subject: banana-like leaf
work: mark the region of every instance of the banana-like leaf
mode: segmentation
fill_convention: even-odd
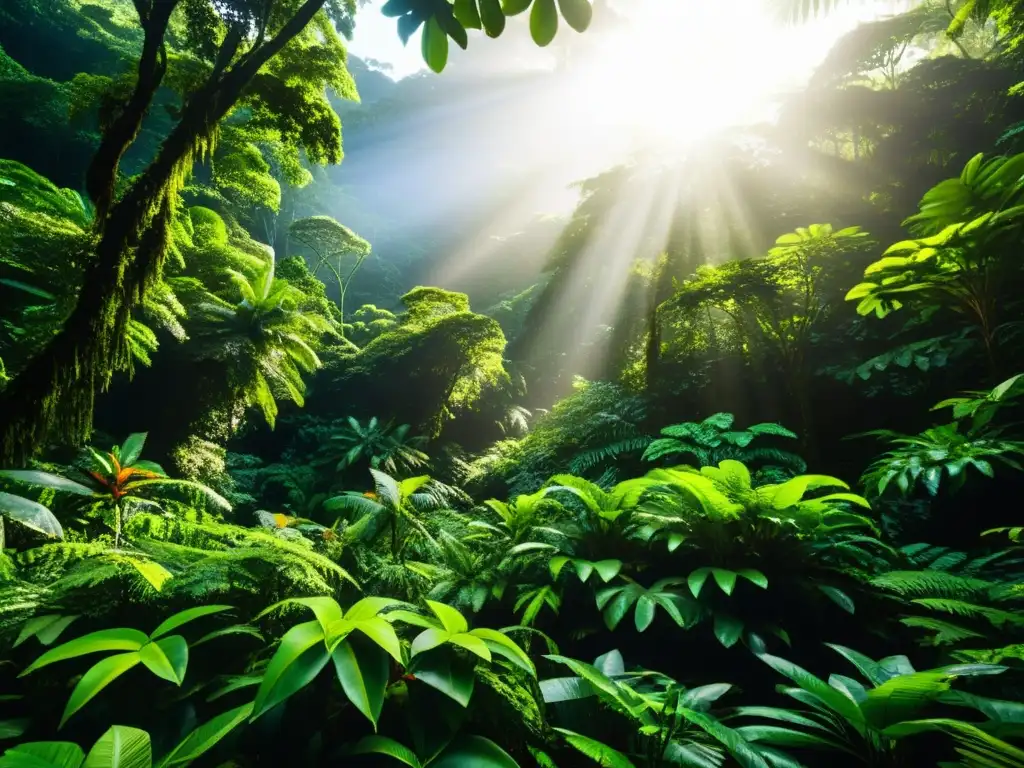
[[[149,734],[145,731],[125,726],[115,725],[106,731],[94,745],[86,757],[83,768],[152,768],[152,748]]]
[[[252,715],[253,703],[249,702],[215,717],[194,730],[157,764],[156,768],[171,768],[172,766],[190,763],[211,749],[240,724]]]
[[[31,529],[53,538],[63,539],[63,530],[58,520],[48,508],[38,502],[16,495],[0,491],[0,514],[5,515],[9,518]]]
[[[378,646],[367,641],[359,642],[346,640],[337,645],[331,655],[339,681],[346,695],[356,708],[371,721],[375,730],[382,710],[388,680],[389,666],[387,653]]]
[[[139,630],[128,628],[114,628],[91,633],[67,642],[45,653],[22,672],[20,676],[26,675],[38,669],[53,663],[92,653],[107,651],[137,651],[151,639]]]
[[[310,683],[329,661],[330,655],[324,641],[324,632],[318,621],[312,621],[294,626],[283,636],[278,648],[267,667],[255,700],[252,718],[254,720]]]
[[[60,724],[61,728],[68,719],[117,678],[141,662],[139,651],[132,651],[111,656],[96,663],[82,676],[73,690],[67,703]]]

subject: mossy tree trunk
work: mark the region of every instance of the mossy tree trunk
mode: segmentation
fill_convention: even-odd
[[[211,149],[219,121],[232,109],[258,70],[307,26],[326,0],[307,0],[271,40],[259,41],[237,59],[243,35],[233,28],[222,41],[210,75],[202,85],[185,99],[180,120],[159,148],[156,157],[119,200],[113,201],[113,189],[121,157],[133,141],[166,69],[164,37],[170,15],[181,0],[135,0],[145,36],[136,86],[122,113],[109,124],[88,175],[88,190],[97,208],[97,247],[73,312],[52,341],[0,395],[0,464],[23,463],[50,438],[79,444],[91,433],[95,393],[109,385],[113,371],[131,367],[124,334],[133,309],[139,306],[147,289],[159,280],[169,236],[172,203],[191,170],[194,160]]]

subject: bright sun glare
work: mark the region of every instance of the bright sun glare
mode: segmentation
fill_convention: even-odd
[[[722,128],[771,119],[778,97],[799,88],[839,37],[860,22],[897,9],[906,3],[872,3],[841,7],[826,18],[795,26],[784,26],[774,19],[767,0],[636,0],[621,7],[629,22],[609,34],[604,44],[578,63],[572,86],[572,105],[600,134],[609,129],[628,133],[637,145],[685,146]]]
[[[612,8],[626,20],[578,35],[562,25],[552,49],[569,42],[569,49],[540,51],[531,44],[524,20],[518,18],[498,41],[474,35],[469,46],[493,46],[499,73],[522,67],[536,70],[550,67],[560,53],[568,53],[567,67],[529,81],[529,89],[511,89],[499,74],[489,101],[439,106],[435,116],[440,126],[492,160],[481,172],[469,155],[452,154],[446,177],[420,215],[427,221],[450,220],[468,201],[501,192],[501,200],[426,277],[432,285],[458,285],[494,261],[501,237],[526,229],[538,212],[570,211],[578,196],[566,187],[642,155],[660,167],[690,156],[695,162],[687,173],[639,174],[593,228],[563,283],[564,317],[549,318],[532,340],[543,346],[548,336],[560,338],[569,358],[587,358],[591,331],[613,324],[627,281],[622,278],[638,258],[650,258],[651,244],[666,243],[672,219],[693,178],[711,172],[719,182],[717,207],[730,217],[730,230],[753,242],[748,220],[749,201],[715,170],[716,156],[694,156],[693,148],[731,127],[771,120],[780,98],[799,91],[839,37],[863,22],[906,9],[913,0],[883,0],[845,4],[826,17],[791,26],[775,21],[767,0],[612,0]],[[394,62],[396,75],[409,74],[420,48],[416,38],[393,56],[382,27],[368,26],[377,43],[356,37],[355,53]],[[713,258],[731,258],[735,253],[717,253],[718,234],[714,222],[702,222],[690,235],[702,241]],[[389,158],[387,139],[380,140],[381,171],[391,170],[396,190],[411,167]],[[453,47],[450,76],[478,75],[482,60],[466,58]]]

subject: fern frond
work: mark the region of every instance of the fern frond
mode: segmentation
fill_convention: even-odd
[[[980,633],[936,618],[911,616],[902,618],[900,622],[906,626],[928,630],[934,634],[922,643],[935,646],[954,644],[968,639],[985,637]]]
[[[1017,613],[975,604],[960,600],[937,598],[917,598],[910,602],[935,611],[942,612],[969,618],[982,618],[990,622],[993,626],[1000,627],[1006,624],[1024,626],[1024,614]]]
[[[581,474],[598,465],[608,461],[616,460],[627,454],[642,451],[652,442],[652,438],[648,436],[641,436],[627,438],[580,453],[571,460],[569,466],[571,474]]]
[[[892,571],[873,578],[870,583],[874,586],[904,596],[928,596],[962,599],[975,598],[986,593],[993,583],[984,580],[969,578],[941,571],[924,570],[920,571]]]

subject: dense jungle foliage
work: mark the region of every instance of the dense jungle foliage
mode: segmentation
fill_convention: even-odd
[[[1024,265],[1024,5],[1018,0],[929,0],[845,34],[774,123],[730,129],[671,163],[621,165],[583,182],[571,217],[539,219],[499,244],[482,278],[463,290],[417,283],[456,238],[454,222],[402,228],[396,200],[372,199],[360,155],[388,125],[405,125],[439,160],[459,151],[451,123],[412,120],[437,103],[465,104],[496,85],[492,75],[445,72],[450,46],[481,50],[516,23],[540,46],[617,21],[608,2],[584,0],[387,0],[382,9],[404,41],[422,27],[422,55],[432,72],[394,81],[344,45],[364,10],[355,0],[3,0],[0,20],[0,768],[379,765],[442,768],[941,766],[1024,768]],[[595,245],[616,215],[616,202],[669,182],[679,192],[664,239],[652,229],[626,261]],[[835,3],[774,2],[798,20]],[[610,280],[620,299],[609,322],[587,309],[605,304]],[[515,87],[539,88],[558,72],[517,77]],[[742,222],[725,200],[743,199]]]

